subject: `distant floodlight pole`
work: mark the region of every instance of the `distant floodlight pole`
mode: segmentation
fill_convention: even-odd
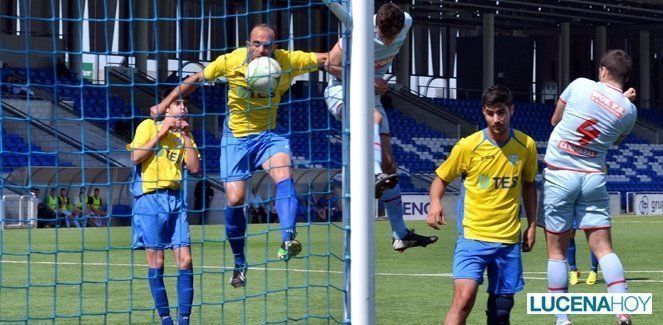
[[[373,1],[358,0],[351,3],[352,26],[349,87],[350,149],[350,167],[352,175],[350,181],[350,194],[351,237],[350,244],[351,268],[351,320],[354,325],[375,324],[375,281],[374,222],[375,208],[373,158],[373,132],[374,82],[374,39],[373,15],[374,5]]]

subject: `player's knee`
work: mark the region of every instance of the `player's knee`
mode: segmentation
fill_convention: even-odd
[[[150,262],[149,264],[151,268],[153,268],[160,269],[164,267],[164,258],[160,256],[156,256],[152,257]]]
[[[281,183],[281,182],[291,178],[291,171],[289,167],[278,167],[280,168],[276,168],[271,171],[270,172],[271,175],[275,184]]]
[[[502,295],[490,294],[488,300],[486,313],[487,315],[487,323],[490,325],[508,325],[510,322],[510,312],[514,305],[514,297],[512,294],[506,295]]]
[[[184,255],[179,257],[178,268],[184,270],[186,270],[191,269],[192,263],[192,259],[191,255]]]
[[[472,308],[474,302],[475,296],[475,292],[471,290],[461,290],[455,292],[454,297],[454,304],[460,309],[469,312]]]
[[[227,204],[230,206],[235,207],[243,205],[245,203],[245,199],[244,195],[240,195],[236,193],[232,193],[228,192],[227,195]]]

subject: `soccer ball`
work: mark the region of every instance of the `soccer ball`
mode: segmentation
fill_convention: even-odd
[[[280,64],[275,59],[268,57],[258,57],[250,62],[247,68],[247,72],[246,77],[248,86],[254,94],[263,97],[271,97],[274,91],[277,87],[279,83],[282,71]]]

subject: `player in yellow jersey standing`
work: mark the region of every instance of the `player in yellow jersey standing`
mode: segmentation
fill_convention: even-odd
[[[298,75],[312,72],[325,65],[328,55],[324,53],[314,53],[276,49],[276,34],[273,28],[262,23],[252,28],[247,46],[220,56],[202,71],[188,78],[151,111],[162,114],[170,103],[178,98],[188,96],[202,81],[212,81],[222,76],[226,76],[229,89],[227,102],[229,115],[225,122],[221,144],[220,169],[226,192],[226,233],[234,255],[235,263],[231,284],[235,288],[245,286],[247,265],[244,250],[247,222],[244,212],[246,196],[246,181],[254,170],[261,167],[269,173],[277,187],[275,200],[282,232],[282,241],[277,254],[278,258],[287,261],[301,251],[301,243],[295,239],[296,233],[295,229],[297,206],[295,187],[291,172],[291,154],[289,141],[284,135],[275,133],[277,110],[282,96],[289,88],[294,78]],[[248,62],[259,57],[272,57],[281,65],[282,72],[278,85],[269,98],[251,92],[247,84],[246,75]]]
[[[188,324],[193,300],[193,274],[190,247],[190,237],[186,201],[180,189],[184,164],[191,173],[198,173],[200,166],[200,157],[186,120],[187,109],[185,101],[177,100],[169,104],[164,120],[158,123],[152,119],[146,119],[137,127],[133,141],[126,148],[131,151],[131,158],[136,167],[133,176],[131,191],[134,197],[132,226],[133,230],[133,249],[146,249],[148,265],[148,277],[150,289],[162,324],[173,324],[170,313],[168,300],[163,278],[164,267],[164,249],[172,249],[176,259],[178,270],[177,289],[179,317],[178,324]]]
[[[537,197],[535,179],[538,170],[536,144],[532,138],[510,127],[510,120],[514,112],[512,92],[504,86],[496,85],[484,90],[481,99],[483,114],[487,123],[486,128],[458,141],[448,158],[436,171],[437,176],[430,187],[430,208],[427,220],[428,225],[436,229],[446,223],[444,211],[441,200],[449,183],[461,175],[464,179],[459,204],[458,228],[459,234],[455,247],[453,272],[454,286],[454,295],[452,304],[445,318],[445,324],[464,324],[475,302],[478,286],[482,284],[484,269],[488,271],[489,284],[488,289],[489,295],[486,312],[489,324],[509,324],[510,312],[514,303],[514,294],[523,289],[521,252],[531,251],[535,241]],[[519,207],[521,192],[529,226],[523,234],[521,248],[521,226],[519,218]]]

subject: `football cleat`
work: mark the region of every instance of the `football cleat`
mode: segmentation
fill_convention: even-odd
[[[590,286],[595,284],[597,280],[597,273],[594,271],[590,271],[590,272],[586,280],[586,284]]]
[[[279,248],[278,253],[278,258],[287,262],[293,257],[298,255],[302,251],[302,247],[300,242],[294,239],[283,242]]]
[[[579,281],[579,277],[580,275],[579,271],[570,271],[569,274],[569,285],[574,286],[572,285],[576,285]]]
[[[425,247],[438,241],[438,236],[425,236],[416,234],[414,229],[409,229],[406,235],[401,239],[392,239],[392,245],[394,249],[399,252],[402,252],[409,248],[420,246],[421,247]]]
[[[375,197],[380,198],[385,190],[391,189],[395,187],[399,180],[398,174],[392,174],[388,175],[383,173],[375,174]]]
[[[244,287],[246,284],[246,267],[241,265],[235,265],[235,269],[233,271],[233,275],[231,279],[230,284],[235,288]]]

